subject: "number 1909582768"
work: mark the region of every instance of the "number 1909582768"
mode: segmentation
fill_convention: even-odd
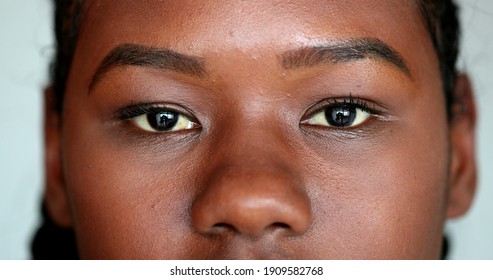
[[[303,267],[293,267],[289,266],[291,267],[265,267],[263,268],[264,272],[264,275],[317,275],[323,275],[323,267],[311,267],[307,266]]]

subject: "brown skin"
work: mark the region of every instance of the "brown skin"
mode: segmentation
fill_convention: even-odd
[[[81,258],[101,259],[251,259],[439,259],[444,219],[462,215],[469,207],[475,188],[474,139],[475,114],[470,85],[464,75],[458,78],[456,93],[464,103],[455,109],[456,117],[448,123],[437,57],[415,3],[410,1],[236,1],[157,1],[85,1],[83,22],[69,79],[61,117],[47,106],[46,126],[47,206],[57,224],[75,229]],[[409,75],[390,62],[375,58],[289,69],[281,65],[280,58],[286,51],[351,38],[377,38],[401,54],[410,71]],[[119,45],[128,43],[167,49],[202,59],[206,73],[202,77],[147,67],[123,66],[109,70],[88,90],[92,77],[106,55]],[[121,120],[116,113],[124,107],[142,103],[171,105],[200,125],[191,129],[160,133],[145,132],[130,120]],[[339,100],[350,97],[356,100],[366,100],[376,112],[356,127],[341,128],[307,124],[306,120],[324,107],[317,105],[324,100]],[[48,90],[47,105],[52,96]]]

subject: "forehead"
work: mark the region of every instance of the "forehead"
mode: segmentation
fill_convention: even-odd
[[[338,39],[357,36],[366,37],[376,37],[391,44],[399,44],[406,37],[397,34],[415,35],[424,31],[418,8],[415,1],[401,0],[377,0],[373,1],[351,0],[338,1],[334,0],[274,1],[211,0],[171,1],[149,0],[138,1],[126,0],[91,0],[85,2],[82,32],[86,30],[91,33],[81,38],[114,43],[119,40],[127,40],[144,41],[148,44],[166,44],[166,42],[173,42],[174,47],[182,49],[219,48],[239,47],[244,48],[254,47],[267,41],[273,44],[302,44],[308,41]]]
[[[374,38],[386,43],[401,54],[411,70],[423,76],[435,76],[438,69],[438,63],[434,50],[423,23],[417,1],[401,0],[377,0],[373,1],[355,0],[315,0],[294,1],[282,0],[273,1],[257,0],[246,1],[238,0],[199,0],[179,1],[145,0],[141,1],[123,0],[90,0],[84,2],[83,15],[75,57],[74,66],[93,73],[106,55],[117,46],[130,43],[162,48],[168,48],[183,54],[215,59],[219,56],[225,57],[229,54],[233,58],[247,57],[254,58],[274,57],[287,50],[325,42],[357,38]],[[90,77],[86,77],[84,83],[89,83]],[[421,81],[418,76],[417,83]]]

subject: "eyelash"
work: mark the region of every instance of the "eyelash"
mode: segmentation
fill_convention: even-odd
[[[133,105],[120,109],[117,114],[120,120],[128,120],[137,117],[141,115],[152,114],[156,114],[161,112],[164,110],[174,112],[185,115],[186,117],[192,119],[190,120],[195,120],[190,113],[185,113],[181,110],[174,108],[177,106],[169,106],[157,104],[140,104],[138,105]]]
[[[316,114],[333,107],[340,106],[352,106],[370,114],[370,117],[379,116],[384,108],[380,109],[376,109],[384,106],[379,105],[374,102],[358,98],[354,98],[351,94],[347,97],[333,98],[328,98],[321,101],[314,105],[305,113],[305,117],[302,118],[300,122],[302,124],[306,123],[307,120],[311,118]],[[194,116],[194,114],[183,108],[172,104],[168,105],[152,103],[146,104],[138,104],[125,107],[117,111],[117,118],[121,120],[130,120],[143,115],[156,114],[167,111],[179,114],[184,116],[188,119],[200,125]],[[345,130],[352,129],[352,127],[343,128],[335,128]]]
[[[359,108],[360,109],[371,114],[375,114],[378,112],[375,108],[375,104],[369,102],[369,101],[363,99],[355,98],[351,96],[347,97],[339,98],[334,98],[326,99],[319,103],[318,108],[318,110],[324,109],[335,105],[341,106],[352,105]]]
[[[300,129],[305,132],[310,133],[314,132],[321,133],[325,138],[329,132],[331,136],[335,134],[343,139],[363,137],[372,131],[378,130],[382,127],[383,123],[389,120],[388,109],[386,106],[377,102],[360,98],[354,98],[350,92],[349,96],[336,97],[324,99],[311,105],[300,121]],[[334,117],[333,113],[341,108],[352,108],[357,111],[355,116],[353,112],[352,118],[349,122],[341,121],[341,118],[337,121],[330,117]],[[327,115],[328,112],[332,112],[332,115]]]
[[[314,114],[324,109],[329,108],[333,106],[344,106],[351,105],[360,109],[372,115],[378,115],[382,112],[376,108],[382,105],[378,105],[375,103],[364,99],[354,98],[350,93],[350,97],[328,98],[323,100],[312,106],[306,114],[302,121],[310,117]]]

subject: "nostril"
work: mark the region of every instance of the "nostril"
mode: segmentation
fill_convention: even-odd
[[[278,222],[271,224],[271,226],[270,227],[274,229],[278,228],[285,229],[291,229],[291,227],[285,223],[279,222]]]
[[[264,229],[265,232],[269,232],[267,231],[274,232],[282,233],[284,234],[292,231],[292,227],[287,224],[282,222],[276,222],[274,223],[273,223]]]
[[[215,223],[211,228],[210,232],[215,234],[219,234],[227,231],[236,232],[237,230],[235,227],[227,223]]]
[[[215,235],[219,235],[227,233],[227,232],[232,233],[242,233],[249,232],[249,228],[237,228],[233,225],[223,222],[214,224],[209,230],[208,233]],[[293,229],[288,224],[281,222],[276,222],[264,227],[259,227],[257,232],[251,232],[248,234],[255,236],[260,235],[264,233],[270,232],[272,233],[276,232],[280,233],[282,232],[286,233],[291,231]]]
[[[229,229],[233,229],[235,228],[231,225],[227,223],[217,223],[213,225],[213,228],[222,228]]]

